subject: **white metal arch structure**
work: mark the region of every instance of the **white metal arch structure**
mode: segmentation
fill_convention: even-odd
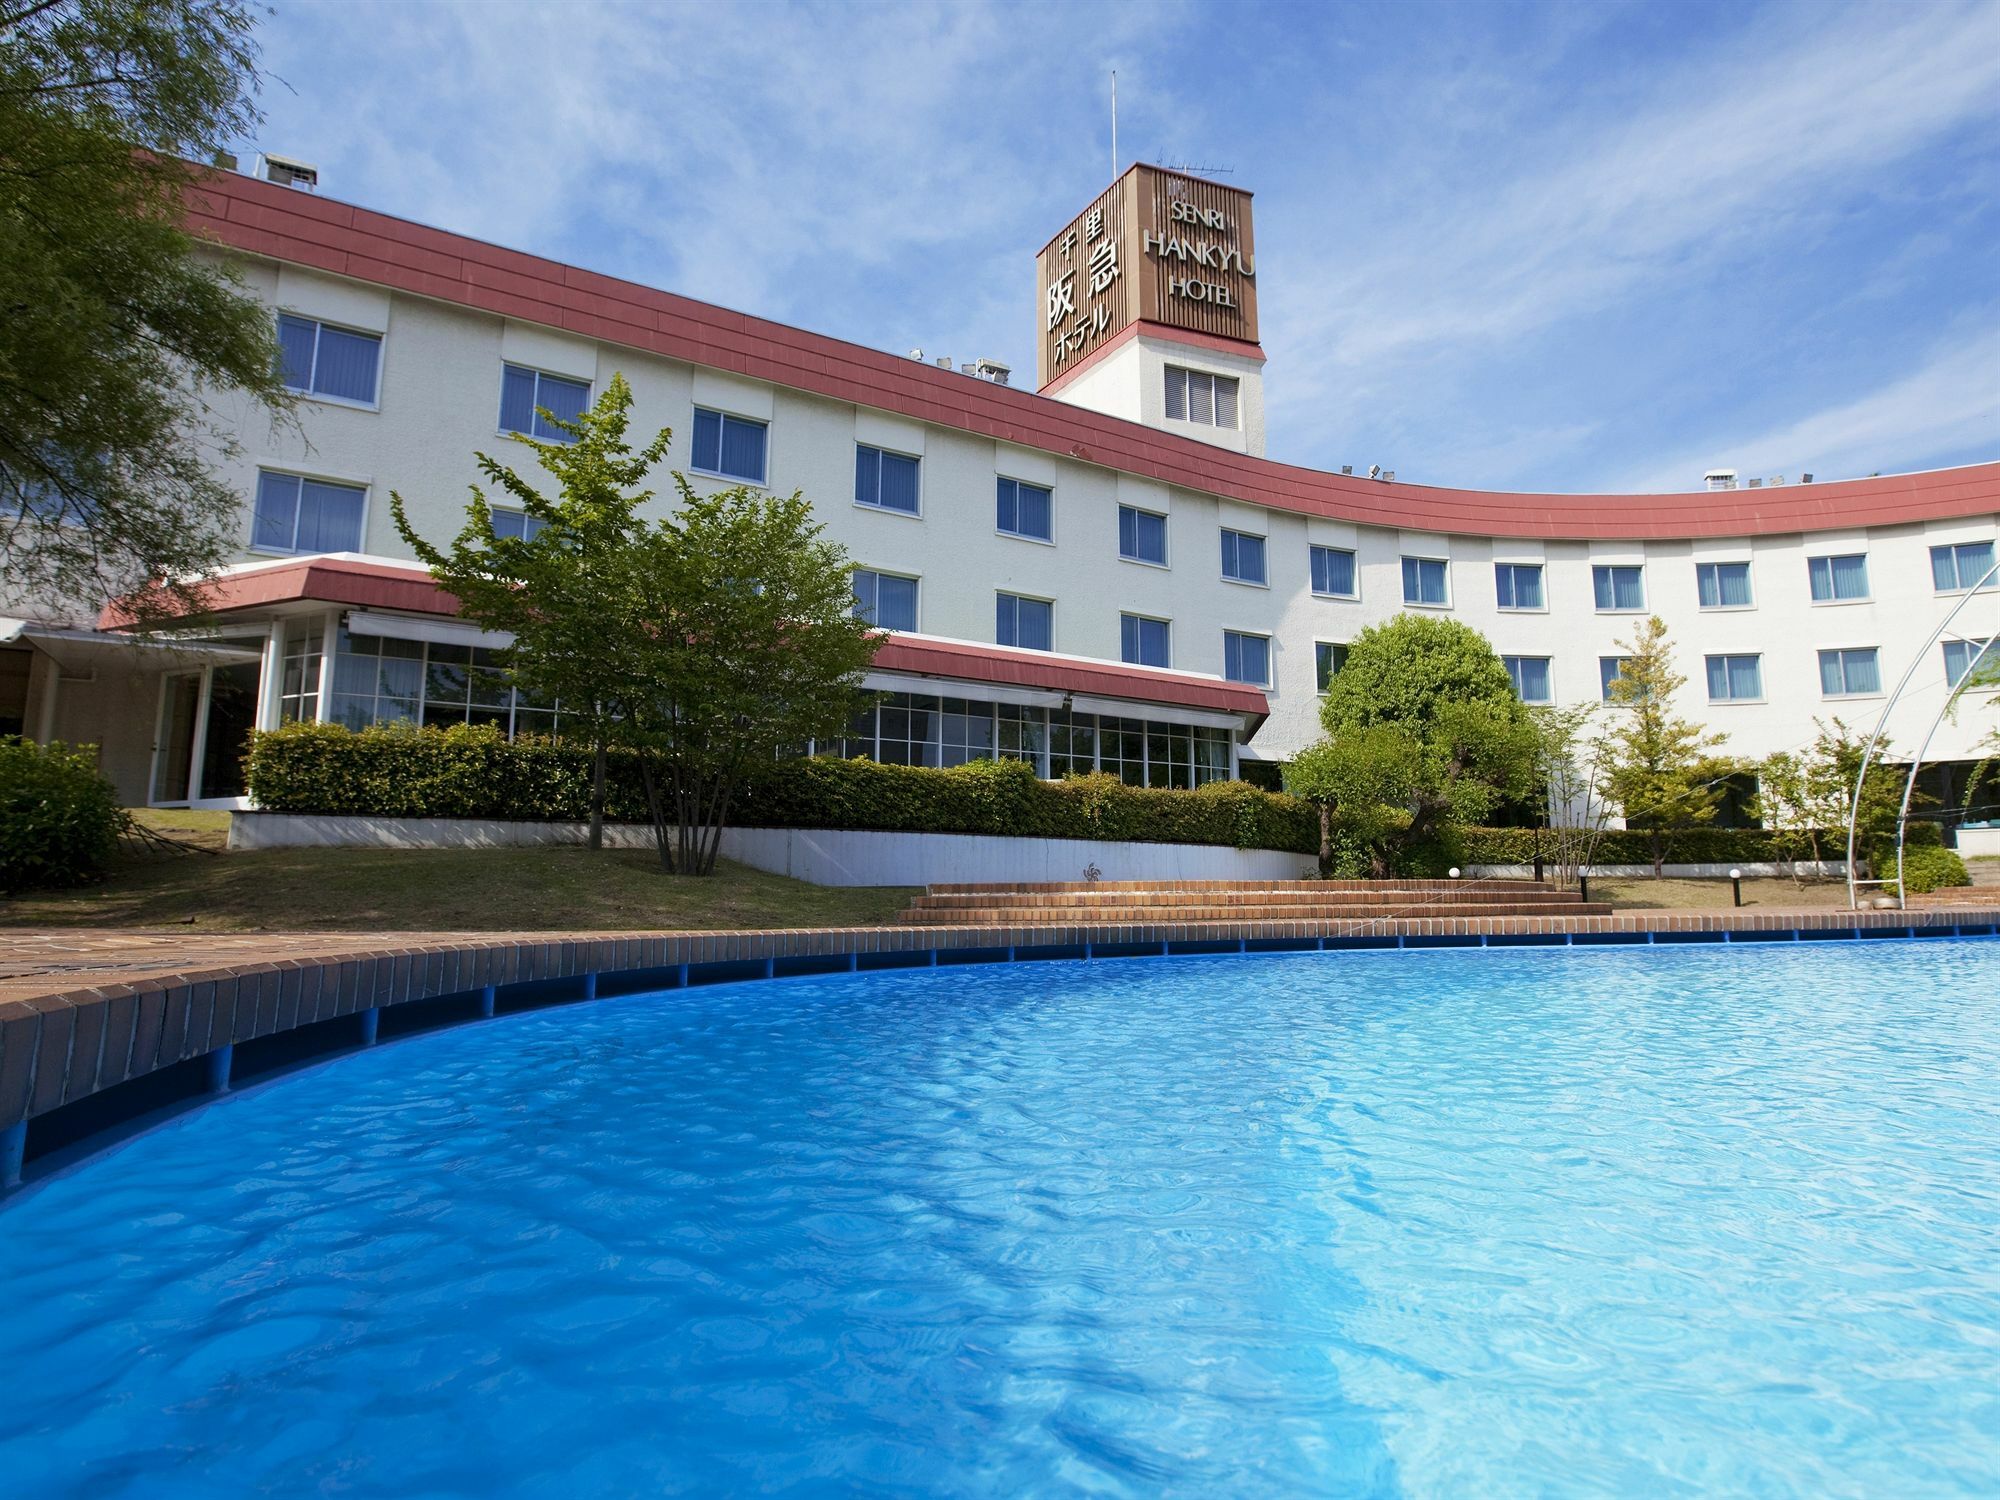
[[[1914,656],[1887,701],[1864,750],[1850,804],[1847,856],[1850,909],[1859,908],[1858,886],[1888,884],[1880,877],[1864,882],[1856,879],[1856,847],[1859,806],[1868,771],[1894,710],[1914,674],[1962,610],[2000,577],[2000,555],[1975,584],[1963,594]],[[1916,775],[1936,729],[1961,695],[1963,684],[1947,694],[1946,702],[1933,719],[1912,762],[1900,806],[1897,829],[1897,886],[1899,906],[1907,906],[1907,897],[1902,883],[1905,828]],[[1998,633],[1983,642],[1982,651],[2000,638]]]

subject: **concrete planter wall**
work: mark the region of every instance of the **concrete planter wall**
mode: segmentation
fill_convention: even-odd
[[[913,886],[942,883],[1076,881],[1093,865],[1105,880],[1232,880],[1295,879],[1315,868],[1313,856],[1269,850],[1244,850],[1216,846],[1018,838],[993,836],[754,828],[725,830],[722,856],[757,869],[829,886]],[[583,823],[391,818],[240,813],[231,817],[230,847],[243,850],[300,847],[481,848],[583,844],[587,833]],[[615,847],[651,847],[651,829],[622,823],[605,827],[606,842]]]

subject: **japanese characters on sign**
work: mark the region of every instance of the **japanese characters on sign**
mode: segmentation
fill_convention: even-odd
[[[1039,259],[1040,383],[1044,385],[1077,365],[1135,321],[1252,344],[1257,342],[1254,246],[1250,227],[1250,193],[1140,164],[1121,176],[1045,247]]]

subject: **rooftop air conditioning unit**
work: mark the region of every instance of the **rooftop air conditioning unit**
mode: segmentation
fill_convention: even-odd
[[[1709,490],[1734,490],[1737,486],[1737,471],[1733,469],[1712,469],[1704,475],[1705,487]]]
[[[293,187],[310,192],[316,191],[319,179],[318,167],[298,160],[263,152],[256,160],[253,174],[277,185]]]
[[[1011,374],[1011,367],[1000,361],[989,358],[983,358],[976,361],[972,367],[972,373],[997,385],[1008,385]]]

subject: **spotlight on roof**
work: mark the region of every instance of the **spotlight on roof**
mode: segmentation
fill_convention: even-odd
[[[1396,478],[1396,472],[1392,470],[1387,470],[1382,473],[1381,477],[1384,482],[1394,482]]]
[[[1382,471],[1379,465],[1371,465],[1368,472],[1368,477],[1372,479],[1380,479]]]
[[[1350,464],[1343,464],[1340,469],[1340,474],[1351,476],[1353,473],[1353,466]]]

